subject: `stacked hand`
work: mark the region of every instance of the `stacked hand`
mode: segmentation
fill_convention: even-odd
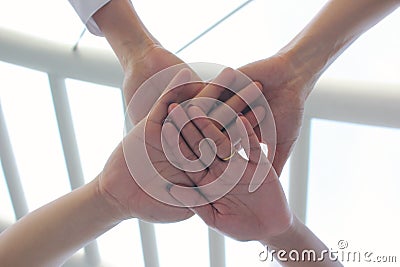
[[[127,135],[111,156],[105,167],[99,180],[100,190],[113,206],[112,210],[116,221],[134,217],[153,222],[167,222],[183,220],[194,214],[169,194],[168,189],[173,185],[178,184],[193,187],[197,186],[196,182],[202,174],[187,173],[184,169],[179,168],[176,161],[167,156],[178,147],[173,144],[163,143],[161,138],[163,129],[168,129],[169,123],[165,123],[167,119],[176,117],[168,115],[168,110],[172,107],[170,104],[180,99],[182,104],[199,105],[208,113],[223,124],[214,125],[214,127],[225,125],[235,119],[237,113],[246,105],[238,95],[249,100],[258,98],[262,91],[254,84],[246,85],[243,89],[237,89],[238,93],[225,101],[234,107],[230,113],[226,114],[226,108],[230,105],[220,105],[216,107],[211,103],[223,93],[234,81],[235,73],[232,69],[225,69],[210,83],[201,83],[191,70],[179,68],[179,72],[166,87],[163,94],[148,115],[135,126]],[[161,73],[143,85],[138,92],[139,97],[141,92],[164,87],[164,77],[172,75]],[[257,125],[257,119],[262,119],[265,113],[263,108],[257,107],[252,111],[246,113],[247,118]],[[201,135],[191,123],[185,125],[183,133],[199,139]],[[190,147],[182,147],[188,151],[194,151],[188,158],[196,159],[199,154],[198,148],[193,142]],[[220,157],[225,158],[229,156],[230,151],[220,151]],[[128,112],[138,106],[132,104],[141,102],[132,101],[128,108]],[[195,85],[203,88],[197,95],[193,94],[198,90],[191,90]],[[232,143],[224,133],[226,145]],[[156,78],[161,76],[161,82]],[[174,68],[171,73],[176,73]],[[182,127],[184,122],[180,120]],[[226,130],[230,128],[222,127]],[[265,175],[269,170],[265,170]]]
[[[237,71],[227,68],[211,83],[201,82],[196,73],[178,58],[160,46],[154,44],[139,60],[133,61],[125,71],[124,94],[130,105],[128,112],[133,122],[141,121],[127,136],[111,158],[104,171],[100,184],[101,190],[119,213],[115,216],[119,219],[134,217],[154,222],[169,222],[183,220],[196,213],[211,227],[238,240],[259,240],[262,244],[284,249],[301,249],[306,246],[315,247],[318,251],[325,249],[323,243],[298,220],[293,215],[289,208],[278,178],[299,134],[306,96],[300,92],[308,91],[315,83],[315,77],[293,67],[289,56],[283,53],[279,55],[244,66]],[[268,144],[268,156],[261,152],[259,140]],[[237,154],[238,148],[243,148],[248,160]],[[233,88],[234,94],[227,92],[226,88]],[[155,83],[151,77],[162,77]],[[163,74],[163,68],[170,70],[167,75]],[[262,135],[266,128],[268,133],[265,139]],[[246,74],[251,79],[241,79]],[[182,88],[171,90],[179,84]],[[238,113],[245,113],[236,120]],[[269,102],[263,107],[263,100]]]
[[[164,120],[168,114],[168,105],[173,102],[179,103],[193,97],[197,94],[196,98],[207,97],[223,100],[237,113],[244,111],[248,106],[246,102],[254,101],[259,95],[253,92],[251,100],[237,94],[228,100],[226,95],[219,89],[233,84],[239,73],[228,69],[222,74],[224,78],[217,83],[225,86],[207,86],[203,83],[194,83],[185,86],[186,90],[179,93],[175,90],[165,94],[147,117],[146,115],[163,92],[163,88],[168,88],[182,78],[175,77],[169,86],[164,86],[171,80],[172,76],[187,66],[180,59],[157,44],[151,44],[142,54],[131,60],[125,69],[124,94],[127,102],[131,102],[129,111],[134,122],[141,121],[125,139],[130,141],[131,149],[127,150],[126,146],[120,145],[114,153],[104,171],[104,177],[114,177],[101,180],[103,191],[112,197],[119,207],[123,206],[122,217],[137,217],[151,221],[175,221],[185,219],[192,215],[191,211],[181,206],[188,205],[180,199],[172,198],[167,189],[170,185],[159,183],[162,188],[155,199],[148,195],[150,188],[141,188],[141,177],[154,181],[161,182],[160,177],[167,178],[170,182],[190,187],[202,186],[218,179],[226,162],[214,162],[211,167],[199,172],[187,172],[178,166],[178,160],[172,162],[166,153],[160,138]],[[267,100],[276,123],[277,139],[276,153],[273,162],[273,169],[265,168],[264,177],[258,179],[258,188],[250,197],[249,184],[258,162],[246,161],[236,154],[231,161],[243,161],[237,165],[249,164],[242,177],[235,177],[238,183],[230,193],[216,202],[225,207],[240,222],[250,210],[244,211],[246,207],[258,207],[265,203],[271,204],[268,211],[259,213],[264,219],[272,216],[268,213],[278,212],[283,218],[276,223],[285,229],[291,216],[286,205],[286,200],[280,187],[278,177],[298,136],[301,124],[305,96],[300,95],[300,88],[307,86],[312,86],[313,82],[301,79],[291,66],[288,59],[281,55],[247,65],[239,69],[253,80],[259,82],[260,91]],[[189,119],[190,123],[178,126],[185,131],[181,133],[186,138],[184,142],[180,142],[180,149],[187,159],[196,160],[199,156],[199,140],[195,141],[190,139],[204,136],[195,122]],[[251,112],[247,113],[244,121],[252,146],[253,154],[259,152],[259,145],[253,137],[260,136],[259,116],[265,116],[265,110],[259,109],[257,117]],[[213,204],[192,208],[212,226],[218,228],[218,224],[228,219],[216,211]],[[139,149],[141,141],[141,149],[144,143],[151,162],[156,170],[150,177],[143,171],[138,170],[137,165],[145,166],[139,163],[135,166],[130,166],[124,162],[126,156],[143,163],[142,159],[147,157]],[[174,69],[169,74],[162,77],[154,90],[137,90],[145,83],[149,88],[155,84],[147,80],[165,68]],[[231,150],[226,148],[232,141],[224,131],[218,144],[223,141],[224,146],[217,146],[218,159],[229,157]],[[195,102],[206,116],[213,116],[217,122],[225,118],[200,102]],[[211,123],[216,131],[224,130],[228,120],[221,124]],[[236,212],[232,213],[231,207],[224,202],[238,204]],[[192,71],[191,78],[183,77],[183,79],[198,80],[197,74]],[[177,154],[176,146],[171,145],[169,151]],[[281,231],[271,228],[265,234]],[[238,196],[241,192],[248,199],[242,200]],[[213,214],[214,222],[204,215],[205,210],[209,217]],[[203,193],[203,201],[207,201],[207,194]],[[148,214],[138,214],[140,209]],[[226,230],[226,234],[236,235]],[[170,105],[169,111],[176,106]],[[135,181],[131,176],[136,173]],[[197,199],[194,193],[191,198]],[[255,129],[247,129],[249,125]],[[256,202],[248,202],[249,198]],[[239,239],[247,239],[239,235]],[[149,207],[143,210],[143,205]],[[275,211],[272,207],[279,207]],[[174,122],[180,124],[179,120]]]
[[[293,68],[290,56],[285,53],[282,53],[270,58],[251,63],[240,68],[239,71],[245,74],[252,80],[260,83],[261,90],[271,109],[276,126],[276,140],[272,141],[277,143],[272,144],[276,150],[273,165],[277,173],[280,174],[298,137],[300,131],[304,109],[304,103],[307,96],[303,92],[311,91],[306,88],[312,88],[316,81],[316,77],[311,76],[299,69]],[[136,54],[129,58],[125,68],[124,91],[125,101],[129,103],[141,85],[152,76],[167,68],[175,68],[173,72],[163,78],[163,85],[157,88],[165,88],[168,83],[177,72],[183,68],[188,68],[190,67],[175,55],[165,49],[157,43],[154,42],[147,45],[140,54]],[[162,90],[147,90],[133,99],[140,104],[133,104],[134,108],[131,115],[133,123],[137,123],[147,115],[151,108],[160,96],[162,94]],[[246,114],[260,140],[260,130],[258,125],[255,120],[250,118],[251,114]],[[193,94],[198,93],[203,87],[194,85],[187,89],[191,90]],[[241,112],[245,110],[245,106],[241,106],[229,105],[235,110]],[[219,98],[222,101],[226,101],[227,97],[223,95]],[[183,98],[179,98],[174,101],[181,102]],[[237,72],[236,76],[244,76]],[[157,79],[161,84],[161,79]]]
[[[174,113],[172,122],[167,122],[172,125],[165,132],[165,139],[170,140],[176,139],[178,134],[180,149],[173,149],[177,163],[186,162],[186,158],[197,159],[198,155],[194,151],[198,150],[194,144],[199,144],[204,139],[212,140],[215,146],[208,144],[203,145],[201,158],[209,159],[216,155],[213,161],[201,171],[195,172],[191,171],[190,165],[182,164],[182,168],[195,184],[196,188],[189,189],[177,186],[171,187],[170,193],[184,205],[189,207],[205,221],[210,227],[214,228],[227,235],[239,240],[267,240],[283,233],[289,228],[292,222],[292,215],[289,209],[277,175],[274,170],[270,171],[270,164],[261,148],[256,135],[249,121],[243,116],[237,119],[235,126],[240,133],[242,146],[247,155],[248,161],[239,155],[227,136],[211,121],[216,118],[208,118],[204,112],[196,106],[190,106],[186,111],[178,106],[173,105],[169,112]],[[181,117],[189,117],[191,121],[184,127],[192,128],[191,135],[186,134],[183,129],[181,136],[173,125],[178,127]]]

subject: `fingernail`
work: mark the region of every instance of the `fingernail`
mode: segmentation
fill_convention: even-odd
[[[261,82],[257,81],[253,82],[255,83],[257,87],[261,90],[263,89],[263,86]]]
[[[169,103],[168,109],[169,114],[178,104],[176,103],[172,103],[170,105]]]

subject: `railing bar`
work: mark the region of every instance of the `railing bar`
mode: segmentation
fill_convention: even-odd
[[[293,211],[296,215],[301,221],[305,222],[306,218],[307,199],[309,170],[310,150],[311,119],[307,117],[304,119],[300,135],[293,152],[290,161],[289,188],[289,203]]]
[[[147,267],[159,267],[158,250],[157,252],[156,238],[154,226],[152,223],[148,223],[140,220],[138,220],[140,231],[142,247],[143,254],[144,264]]]
[[[85,184],[85,182],[80,159],[79,152],[74,129],[64,78],[49,74],[49,80],[58,127],[62,145],[70,183],[72,190],[77,188]],[[85,247],[85,252],[86,260],[93,266],[100,264],[100,256],[97,244],[98,243],[94,240]]]
[[[125,97],[123,93],[123,89],[121,89],[121,95],[123,106],[122,104],[123,109],[124,119],[124,134],[129,132],[134,126],[134,125],[130,119],[129,120],[129,115],[127,113],[127,108],[129,104],[130,103],[126,103],[126,101]]]
[[[72,51],[71,46],[69,45],[43,39],[0,27],[0,61],[18,65],[43,72],[55,74],[65,77],[115,87],[121,87],[123,79],[123,71],[116,57],[111,50],[99,49],[88,47],[81,47],[76,51]]]
[[[13,207],[16,219],[19,219],[29,212],[28,208],[20,178],[15,158],[12,147],[10,141],[5,119],[0,102],[0,157],[5,179],[7,184],[8,189]]]
[[[210,228],[208,229],[209,245],[209,249],[210,267],[222,267],[226,266],[225,261],[225,241],[224,236],[223,236],[212,229]]]
[[[346,82],[320,82],[307,101],[305,113],[308,117],[369,125],[381,127],[385,127],[400,128],[400,85],[393,85],[378,83]]]
[[[80,157],[75,134],[66,88],[64,79],[50,75],[49,74],[49,79],[52,96],[61,140],[62,144],[68,173],[71,186],[71,189],[75,189],[85,184]]]
[[[91,266],[100,266],[101,262],[101,259],[99,250],[98,245],[96,240],[94,240],[89,243],[89,244],[85,246],[84,250],[85,254],[85,259],[88,265]]]
[[[50,41],[9,30],[0,27],[0,60],[40,71],[54,73],[66,77],[120,88],[123,78],[123,73],[118,61],[111,51],[82,47],[76,52],[71,51],[71,47],[68,45]],[[399,114],[400,110],[399,100],[400,92],[398,84],[350,82],[345,80],[321,80],[307,102],[308,114],[311,117],[387,127],[400,128]]]

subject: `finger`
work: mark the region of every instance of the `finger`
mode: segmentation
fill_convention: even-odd
[[[250,180],[248,189],[250,193],[256,191],[260,187],[267,177],[272,165],[268,160],[261,147],[258,141],[258,139],[254,131],[249,122],[245,117],[241,117],[240,119],[244,126],[248,136],[248,141],[245,150],[246,151],[247,149],[248,153],[249,162],[254,165],[252,175],[247,178],[252,180]]]
[[[211,139],[214,143],[216,147],[216,152],[217,156],[221,159],[229,158],[234,150],[231,142],[227,136],[220,131],[211,120],[207,118],[206,114],[197,106],[192,106],[188,108],[188,113],[190,118],[201,132],[204,137]]]
[[[170,122],[164,124],[162,131],[163,145],[163,149],[166,157],[170,164],[172,164],[177,168],[185,172],[194,184],[198,184],[201,180],[206,174],[205,166],[203,164],[188,146],[179,133],[175,126]]]
[[[201,144],[204,138],[200,131],[196,127],[181,106],[174,103],[169,106],[169,116],[182,136],[186,142],[188,146],[194,153],[197,157],[195,158],[202,158],[202,160],[206,160],[205,164],[209,163],[210,157],[214,154],[213,150],[211,146],[206,144],[201,147]],[[200,151],[200,148],[203,148],[203,151]]]
[[[163,151],[169,163],[182,170],[189,170],[189,168],[194,168],[195,170],[199,170],[204,169],[204,165],[200,162],[195,160],[199,158],[188,148],[185,142],[181,137],[176,127],[170,122],[168,122],[163,125],[162,131]]]
[[[230,68],[225,68],[214,80],[206,85],[190,102],[191,105],[195,105],[200,107],[207,115],[211,109],[215,106],[216,101],[212,101],[213,99],[217,100],[225,89],[225,88],[229,88],[230,85],[234,82],[235,78],[234,70]]]
[[[248,85],[237,93],[235,94],[223,104],[220,105],[213,110],[209,113],[209,117],[213,118],[225,127],[230,123],[235,121],[236,117],[235,115],[243,111],[252,103],[259,98],[262,94],[261,88],[261,84],[257,82],[258,83],[252,83]]]
[[[240,128],[240,124],[244,125],[245,132],[241,131],[241,137],[242,141],[241,143],[249,160],[249,162],[257,164],[260,160],[263,154],[264,158],[265,157],[264,153],[263,153],[257,137],[250,123],[244,116],[240,116],[238,120],[237,119],[238,127],[239,128]]]
[[[264,108],[260,106],[257,106],[252,110],[248,112],[244,115],[249,122],[251,124],[252,128],[256,128],[264,119],[266,115],[266,112]],[[225,135],[228,135],[233,145],[240,147],[236,150],[240,150],[241,144],[240,145],[241,137],[244,135],[240,133],[240,128],[237,127],[237,123],[231,123],[225,127],[224,131],[223,131]],[[257,133],[257,129],[255,129],[256,135]]]
[[[168,85],[164,94],[160,98],[149,115],[149,120],[161,124],[164,120],[168,113],[168,107],[171,103],[175,102],[179,95],[180,91],[184,89],[184,84],[190,81],[192,74],[190,70],[185,68],[179,71],[174,77]]]
[[[261,106],[258,106],[244,114],[245,117],[248,121],[253,129],[257,127],[264,119],[266,117],[266,113],[265,109]]]

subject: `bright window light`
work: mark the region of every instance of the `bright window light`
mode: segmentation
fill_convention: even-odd
[[[400,193],[399,168],[400,130],[396,129],[377,127],[321,120],[313,120],[312,126],[310,171],[307,208],[307,224],[322,240],[326,241],[328,247],[339,251],[338,242],[344,239],[348,244],[348,249],[354,251],[372,252],[376,255],[397,255],[397,243],[400,235],[397,229],[400,222],[398,197]],[[345,266],[359,266],[358,263],[346,262]],[[382,266],[378,263],[370,264],[375,267]]]
[[[89,181],[96,177],[101,171],[111,153],[122,139],[124,131],[124,115],[121,90],[118,88],[109,87],[75,80],[67,79],[66,84],[73,122],[83,169],[85,180]]]
[[[8,129],[10,139],[14,152],[22,184],[30,211],[43,205],[68,192],[70,189],[56,120],[49,85],[47,74],[19,67],[13,65],[0,63],[1,73],[7,73],[7,75],[3,75],[0,83],[0,87],[2,106]]]

